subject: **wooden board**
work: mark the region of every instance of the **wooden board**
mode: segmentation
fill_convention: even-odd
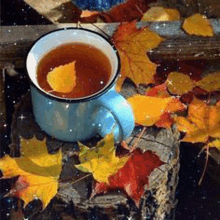
[[[219,20],[210,20],[211,23],[215,31],[215,37],[210,38],[191,36],[186,35],[182,30],[180,21],[174,22],[139,22],[136,27],[150,26],[148,27],[166,39],[160,45],[149,53],[150,58],[154,60],[191,60],[206,59],[208,60],[219,59],[220,53],[220,29]],[[23,26],[4,26],[0,27],[0,34],[1,38],[0,45],[0,68],[4,67],[6,63],[14,63],[16,68],[25,67],[25,58],[34,41],[43,35],[51,31],[61,28],[78,27],[77,24],[58,24],[56,25],[45,25]],[[111,36],[118,26],[118,23],[107,24],[103,23],[99,23],[95,24],[81,24],[81,27],[96,31],[101,34]]]

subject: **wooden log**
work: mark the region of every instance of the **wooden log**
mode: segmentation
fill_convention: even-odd
[[[210,20],[211,23],[215,31],[216,36],[211,38],[198,37],[186,35],[181,29],[181,22],[138,22],[137,27],[149,26],[149,28],[165,38],[165,41],[163,42],[149,54],[152,59],[175,60],[188,60],[209,59],[207,60],[219,59],[220,49],[220,36],[219,38],[220,29],[219,20]],[[34,41],[43,35],[49,32],[60,28],[77,27],[77,24],[59,24],[55,25],[46,25],[24,26],[4,26],[0,27],[1,42],[0,43],[0,69],[7,63],[14,63],[17,68],[25,68],[25,59],[30,48]],[[101,34],[111,36],[118,26],[118,23],[107,24],[103,23],[98,23],[94,25],[92,24],[81,24],[81,27],[96,31]]]
[[[79,149],[76,143],[71,143],[53,139],[45,134],[35,122],[32,110],[32,106],[30,96],[28,92],[15,107],[15,111],[13,115],[11,137],[12,137],[11,150],[11,156],[19,156],[20,145],[19,140],[20,136],[24,138],[29,139],[34,136],[41,141],[46,135],[47,141],[47,146],[50,153],[55,151],[61,147],[63,152],[63,168],[60,178],[61,182],[57,196],[43,212],[39,212],[42,203],[38,203],[38,208],[26,211],[30,220],[42,219],[46,219],[52,216],[59,216],[60,219],[88,219],[92,218],[107,219],[115,219],[119,220],[127,218],[134,219],[146,219],[163,220],[167,218],[171,219],[174,214],[174,210],[176,202],[175,195],[176,187],[178,182],[179,162],[179,134],[175,128],[169,129],[164,129],[150,128],[146,130],[138,143],[137,147],[144,151],[150,150],[156,154],[165,164],[155,169],[149,176],[149,184],[146,186],[144,195],[142,196],[140,208],[137,208],[134,203],[123,191],[119,190],[96,196],[90,199],[93,182],[92,176],[76,170],[74,166],[77,161],[75,151]],[[136,88],[132,86],[128,82],[123,85],[123,94],[127,97],[137,92]],[[127,141],[128,145],[132,146],[137,139],[142,127],[136,127],[132,135]],[[93,139],[93,143],[98,140]],[[86,143],[92,143],[90,140]],[[68,212],[71,208],[72,212]]]

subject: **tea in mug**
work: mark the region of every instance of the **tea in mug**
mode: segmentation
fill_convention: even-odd
[[[37,68],[37,80],[40,87],[44,90],[52,94],[60,97],[71,98],[79,98],[91,95],[95,93],[104,88],[110,79],[111,75],[111,65],[109,60],[105,54],[102,51],[91,45],[82,43],[69,43],[57,47],[46,54],[40,61]],[[54,68],[74,62],[75,60],[76,84],[71,92],[65,93],[54,91],[50,86],[47,80],[47,76]]]

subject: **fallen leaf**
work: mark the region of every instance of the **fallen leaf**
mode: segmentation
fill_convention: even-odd
[[[189,76],[179,72],[171,72],[168,76],[167,80],[166,81],[167,89],[173,94],[178,95],[182,95],[186,93],[187,93],[193,89],[194,85],[193,81],[191,80]]]
[[[146,93],[146,96],[149,96],[161,98],[166,98],[170,97],[170,95],[167,90],[166,81],[165,83],[158,85],[148,89]]]
[[[99,182],[103,182],[108,183],[108,177],[111,175],[115,174],[118,170],[120,168],[124,166],[124,165],[127,161],[129,157],[122,157],[120,158],[116,156],[116,152],[114,144],[114,139],[113,134],[109,134],[102,140],[98,143],[96,147],[90,148],[80,143],[79,142],[80,151],[79,155],[79,159],[81,163],[79,165],[75,165],[77,169],[78,169],[84,172],[89,172],[93,174],[94,179],[98,181]]]
[[[157,47],[163,39],[155,33],[147,28],[148,27],[137,29],[136,26],[136,21],[129,23],[121,24],[113,35],[112,40],[117,48],[121,59],[121,77],[119,77],[117,84],[117,89],[120,90],[122,84],[126,77],[130,78],[137,85],[141,83],[148,84],[154,82],[153,76],[155,75],[157,66],[155,63],[151,62],[146,53],[152,49]]]
[[[49,72],[47,76],[47,80],[51,88],[55,91],[64,93],[68,93],[72,91],[76,84],[76,80],[75,65],[75,61],[65,65],[62,65],[53,69],[53,70]]]
[[[213,29],[205,15],[202,15],[197,13],[185,19],[185,20],[182,27],[188,34],[193,35],[198,35],[206,37],[206,36],[211,37],[215,34],[214,33]]]
[[[186,134],[182,141],[195,143],[198,142],[205,142],[207,141],[209,137],[218,138],[220,138],[220,102],[219,102],[214,106],[208,105],[202,101],[197,99],[195,97],[189,106],[188,111],[188,115],[189,116],[185,117],[176,116],[174,119],[177,125],[178,130],[184,132],[186,132]]]
[[[101,15],[103,19],[106,22],[111,22],[109,23],[116,22],[130,22],[134,20],[139,20],[142,16],[149,8],[148,4],[151,2],[153,2],[153,0],[126,0],[125,2],[120,4],[113,7],[109,10],[108,11],[104,11]]]
[[[108,181],[109,179],[109,184],[102,182],[98,182],[96,183],[93,191],[92,196],[94,196],[101,193],[105,193],[111,190],[119,189],[123,189],[127,194],[129,196],[134,200],[137,206],[139,206],[141,197],[144,192],[144,186],[148,184],[148,180],[149,176],[154,169],[164,164],[157,155],[150,151],[145,151],[144,153],[139,149],[135,149],[132,154],[124,166],[118,170],[116,174],[109,176]]]
[[[219,138],[215,139],[215,140],[208,143],[207,146],[208,147],[214,147],[218,149],[219,151],[220,149],[220,139]]]
[[[22,157],[16,158],[12,158],[8,155],[7,155],[0,159],[0,168],[3,173],[3,178],[11,178],[16,176],[20,176],[14,186],[8,195],[13,195],[23,200],[25,206],[32,200],[37,198],[41,200],[43,204],[43,208],[45,208],[53,197],[56,195],[58,187],[58,178],[59,178],[62,166],[61,164],[62,156],[61,150],[55,154],[48,154],[46,144],[46,139],[42,141],[38,141],[35,137],[29,140],[20,138],[21,152]]]
[[[216,72],[218,73],[213,73],[206,76],[202,79],[201,80],[196,82],[195,85],[198,86],[203,89],[209,92],[212,92],[220,89],[220,72]]]
[[[172,97],[166,98],[161,98],[146,96],[140,95],[136,95],[127,99],[128,103],[129,102],[132,107],[134,114],[136,124],[137,123],[146,126],[151,126],[155,124],[156,122],[160,120],[162,115],[167,112],[167,113],[171,113],[176,111],[185,109],[185,105],[184,105],[177,99]]]
[[[80,16],[81,18],[88,17],[96,15],[100,14],[99,13],[98,11],[95,11],[83,10]]]
[[[180,18],[180,14],[178,10],[174,9],[159,7],[152,7],[146,12],[144,14],[141,20],[142,21],[168,21],[179,20]]]

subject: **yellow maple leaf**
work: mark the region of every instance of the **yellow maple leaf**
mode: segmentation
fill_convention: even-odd
[[[142,21],[168,21],[179,20],[180,18],[180,14],[178,10],[174,9],[159,7],[152,7],[146,12],[144,14],[141,20]]]
[[[130,78],[137,85],[141,83],[148,84],[154,82],[153,76],[155,75],[157,66],[155,63],[151,62],[146,53],[152,49],[156,48],[163,40],[160,36],[155,33],[148,28],[147,27],[139,29],[136,28],[136,21],[129,23],[125,23],[119,26],[117,30],[113,35],[112,39],[119,52],[121,60],[121,75],[117,82],[117,90],[120,90],[122,84],[126,77]]]
[[[193,35],[207,36],[211,37],[215,34],[214,33],[213,29],[205,15],[202,15],[197,13],[185,19],[185,20],[182,27],[188,34]]]
[[[189,76],[179,72],[171,72],[168,76],[167,81],[166,79],[166,84],[169,91],[173,94],[175,94],[182,95],[192,90],[194,86],[194,84],[192,80],[191,80]]]
[[[220,89],[220,72],[216,72],[218,73],[213,73],[206,76],[202,79],[201,80],[196,82],[195,85],[198,86],[203,89],[209,92],[212,92]]]
[[[177,102],[177,99],[170,97],[166,98],[162,98],[139,95],[139,94],[131,97],[126,100],[131,104],[134,113],[135,121],[136,123],[147,126],[151,126],[155,124],[158,120],[159,121],[162,115],[167,112],[168,113],[176,111],[181,110],[184,108],[184,104],[180,104],[179,99]]]
[[[176,123],[179,131],[186,132],[186,134],[182,141],[195,143],[196,142],[205,142],[207,141],[209,137],[218,138],[220,138],[220,102],[218,102],[215,106],[211,106],[196,98],[195,97],[189,106],[188,113],[188,117],[183,117],[177,116],[173,119],[177,122]]]
[[[47,81],[52,89],[55,91],[64,93],[68,93],[72,91],[76,84],[76,80],[75,65],[76,61],[71,62],[71,63],[59,66],[50,71],[47,76]]]
[[[100,182],[108,183],[108,177],[114,174],[122,167],[123,167],[129,158],[128,156],[120,158],[116,156],[116,153],[114,143],[114,139],[113,134],[110,134],[105,136],[106,137],[99,142],[98,143],[96,147],[90,148],[80,143],[79,142],[80,150],[79,157],[81,164],[77,165],[75,165],[77,169],[78,169],[84,172],[89,172],[93,174],[94,179]]]
[[[17,158],[12,158],[8,155],[7,155],[0,159],[0,168],[3,173],[3,178],[11,178],[16,176],[20,176],[16,183],[17,188],[11,190],[11,194],[15,195],[23,200],[25,206],[32,200],[37,198],[41,200],[43,204],[43,208],[45,208],[53,197],[56,195],[58,187],[58,178],[59,178],[62,166],[61,164],[62,156],[61,150],[55,154],[48,154],[46,144],[46,139],[39,141],[35,138],[28,140],[20,138],[21,152],[21,157]]]

